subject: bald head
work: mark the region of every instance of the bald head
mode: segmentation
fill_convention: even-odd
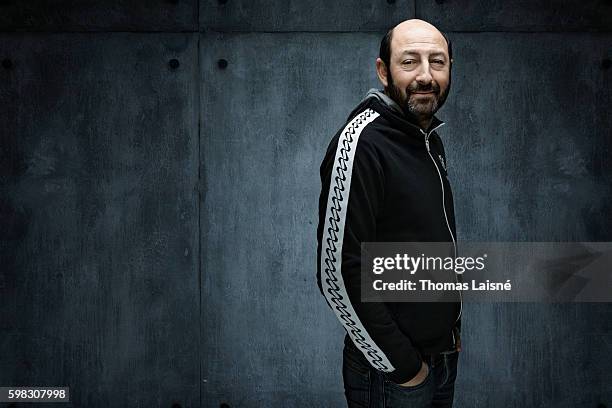
[[[444,41],[442,34],[436,27],[429,23],[423,20],[417,19],[410,19],[402,22],[395,26],[392,30],[396,32],[399,35],[406,34],[404,35],[423,36],[427,36],[436,37]]]

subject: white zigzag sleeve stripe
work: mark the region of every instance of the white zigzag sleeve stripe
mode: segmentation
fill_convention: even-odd
[[[354,157],[360,135],[364,128],[380,115],[371,109],[367,109],[355,117],[342,131],[339,138],[332,170],[329,195],[327,202],[325,224],[322,237],[323,243],[320,262],[321,264],[323,291],[327,301],[355,344],[360,348],[372,366],[384,372],[391,372],[395,370],[384,353],[374,342],[357,316],[349,300],[343,280],[341,270],[343,239]]]

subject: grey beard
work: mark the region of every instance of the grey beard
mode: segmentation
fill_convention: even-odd
[[[405,113],[409,113],[418,117],[432,117],[445,102],[450,90],[451,78],[449,72],[449,82],[446,89],[439,94],[433,101],[424,104],[410,103],[410,95],[403,99],[400,90],[395,84],[392,76],[389,70],[387,69],[388,85],[385,89],[385,91],[400,107]]]
[[[410,97],[408,97],[403,105],[405,109],[414,115],[419,116],[425,116],[432,117],[438,109],[438,97],[426,103],[415,103],[411,102]]]

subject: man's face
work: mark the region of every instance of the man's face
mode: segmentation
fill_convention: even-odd
[[[412,28],[408,29],[398,26],[394,31],[391,43],[391,50],[390,65],[387,69],[387,85],[385,89],[389,96],[399,104],[405,112],[409,112],[420,118],[431,118],[444,103],[448,94],[450,82],[450,64],[446,41],[439,32],[423,27]]]

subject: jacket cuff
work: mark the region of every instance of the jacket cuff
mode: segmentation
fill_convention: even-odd
[[[411,380],[417,375],[421,368],[423,361],[421,355],[417,352],[417,358],[413,360],[404,362],[404,364],[400,366],[396,366],[396,368],[393,372],[385,373],[387,379],[397,384],[402,384]]]

